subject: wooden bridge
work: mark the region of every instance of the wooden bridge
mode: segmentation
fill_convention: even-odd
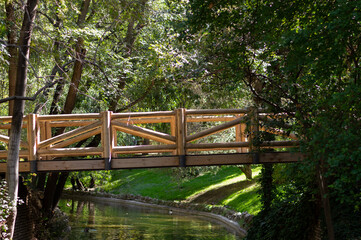
[[[302,160],[303,155],[299,153],[283,152],[279,151],[273,152],[260,151],[261,148],[277,148],[288,149],[298,145],[297,137],[293,134],[287,134],[277,129],[263,128],[259,120],[271,118],[271,114],[253,109],[225,109],[197,110],[177,109],[173,111],[120,113],[114,113],[107,111],[101,113],[87,114],[38,115],[32,114],[25,116],[23,122],[23,138],[20,151],[20,172],[76,171],[133,168],[193,166],[222,165],[292,162]],[[0,172],[6,172],[6,161],[7,153],[6,146],[9,141],[8,131],[11,124],[11,117],[0,117],[0,145],[6,150],[0,150]],[[277,141],[266,141],[254,146],[252,139],[262,130],[283,136],[287,140]],[[77,145],[87,145],[95,135],[100,135],[100,141],[97,147],[81,147]],[[222,131],[226,131],[227,140],[216,134]]]

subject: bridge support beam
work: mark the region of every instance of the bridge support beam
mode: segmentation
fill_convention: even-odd
[[[37,125],[37,114],[29,114],[27,117],[27,132],[28,146],[29,152],[28,159],[30,162],[30,167],[31,172],[35,173],[37,170],[37,166],[36,162],[37,158],[37,150],[39,135],[39,129]]]
[[[112,133],[111,122],[111,116],[112,112],[110,111],[106,111],[101,113],[102,117],[102,127],[101,138],[103,150],[104,166],[105,170],[111,170],[112,150],[112,149],[114,145]]]
[[[186,167],[186,149],[185,151],[186,143],[186,135],[187,137],[186,130],[186,120],[185,109],[183,108],[179,108],[181,109],[176,109],[176,120],[177,128],[176,137],[177,149],[176,153],[179,157],[179,166],[184,167]]]
[[[182,167],[186,167],[187,166],[186,161],[186,155],[180,155],[179,158],[179,166]]]

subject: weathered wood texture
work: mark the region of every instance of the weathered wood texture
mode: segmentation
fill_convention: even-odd
[[[180,165],[180,156],[182,156],[182,162],[188,166],[197,166],[231,164],[253,164],[256,153],[260,163],[271,162],[296,162],[304,157],[298,153],[292,154],[284,152],[266,153],[258,153],[261,148],[282,148],[287,149],[298,146],[298,140],[290,140],[263,142],[254,147],[252,140],[259,130],[266,131],[292,139],[297,139],[295,134],[288,134],[280,129],[267,129],[263,127],[258,127],[254,109],[226,109],[196,110],[176,109],[175,111],[123,113],[104,112],[97,114],[70,114],[48,115],[43,116],[34,114],[24,117],[24,126],[26,134],[26,140],[22,141],[20,155],[20,172],[28,172],[32,169],[39,171],[63,171],[100,170],[106,167],[113,169],[151,167],[174,167]],[[12,119],[8,117],[0,117],[0,142],[7,144],[9,140],[6,131]],[[234,132],[233,140],[214,142],[213,135],[225,130]],[[77,146],[79,142],[88,141],[97,134],[101,134],[101,144],[96,147],[81,147]],[[118,145],[126,135],[130,135],[134,142],[124,146]],[[65,128],[64,133],[54,136],[56,128]],[[7,157],[7,150],[0,150],[0,160]],[[74,160],[74,158],[83,158],[90,157],[103,160]],[[6,168],[5,160],[0,165],[0,172],[4,172]],[[61,157],[73,160],[52,160]],[[257,114],[268,115],[259,109]],[[30,162],[37,167],[31,167]],[[156,131],[161,127],[162,131]],[[201,123],[202,127],[196,126]]]

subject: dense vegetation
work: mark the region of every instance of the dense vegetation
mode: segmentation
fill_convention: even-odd
[[[273,185],[274,197],[270,206],[266,206],[255,221],[254,231],[249,234],[249,239],[289,239],[293,237],[303,239],[314,235],[316,226],[321,214],[318,210],[322,208],[325,214],[321,226],[327,225],[327,234],[329,239],[351,239],[360,237],[360,226],[356,219],[360,217],[360,144],[360,115],[360,40],[361,30],[360,26],[361,14],[358,1],[219,1],[215,4],[211,1],[192,1],[189,13],[189,22],[194,33],[202,34],[209,44],[224,42],[220,45],[221,56],[225,56],[227,61],[221,61],[214,65],[221,69],[228,69],[239,74],[238,79],[247,84],[259,102],[276,112],[286,112],[292,120],[290,128],[303,140],[302,151],[309,154],[307,163],[285,167],[285,186],[280,189]]]
[[[307,239],[319,234],[328,239],[359,239],[361,235],[361,150],[360,146],[361,82],[361,13],[359,1],[318,1],[194,0],[146,1],[114,0],[110,1],[74,0],[45,1],[29,0],[26,8],[22,1],[7,0],[0,2],[0,115],[14,114],[20,120],[23,113],[55,114],[76,112],[172,110],[181,107],[191,108],[242,107],[254,105],[285,116],[263,123],[298,135],[302,142],[300,150],[308,155],[307,160],[299,164],[282,165],[278,167],[264,166],[261,176],[261,195],[262,209],[255,219],[248,239]],[[30,186],[46,193],[42,203],[44,214],[50,214],[56,205],[69,173],[54,173],[47,175],[39,174],[31,179]],[[9,163],[11,176],[9,191],[12,201],[17,194],[15,190],[16,166]],[[12,143],[16,147],[20,140],[21,125],[13,126]],[[18,162],[18,155],[11,154],[8,163]],[[18,97],[8,107],[6,103],[15,93]],[[99,139],[95,138],[90,144],[99,145]],[[8,147],[4,144],[0,144],[0,150]],[[15,154],[19,147],[10,148]]]

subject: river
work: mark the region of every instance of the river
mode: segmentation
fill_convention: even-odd
[[[171,212],[164,209],[158,209],[114,203],[83,201],[64,199],[59,203],[60,210],[66,212],[69,217],[69,223],[72,228],[69,239],[76,240],[80,239],[95,240],[149,240],[232,240],[237,240],[242,238],[222,224],[199,217]]]

